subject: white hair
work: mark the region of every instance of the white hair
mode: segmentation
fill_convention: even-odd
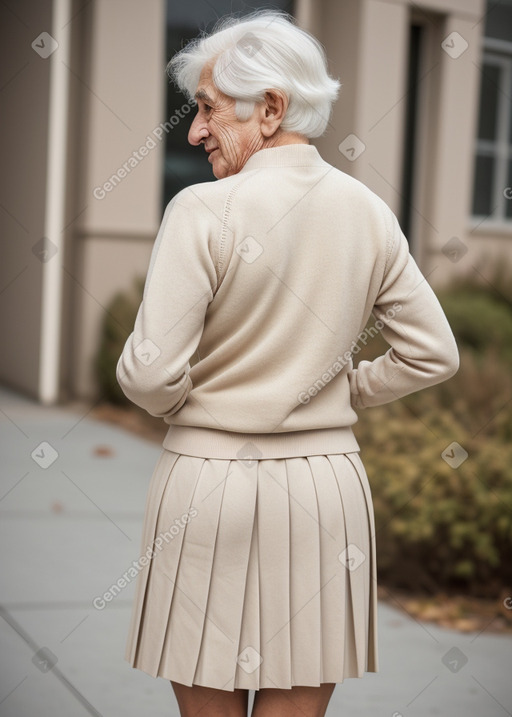
[[[227,16],[218,21],[210,34],[202,33],[174,55],[167,65],[167,73],[190,100],[194,97],[203,67],[212,62],[212,75],[215,86],[226,95],[236,100],[235,112],[238,119],[244,121],[251,116],[256,103],[263,101],[266,90],[279,89],[287,95],[289,104],[281,126],[283,130],[302,134],[309,138],[318,137],[325,132],[334,102],[340,89],[340,82],[329,76],[324,49],[317,39],[295,25],[291,16],[284,12],[269,10],[257,10],[242,18]]]

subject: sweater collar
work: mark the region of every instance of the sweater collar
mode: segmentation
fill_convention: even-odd
[[[306,166],[320,165],[325,164],[315,145],[310,144],[297,143],[261,149],[250,156],[238,174],[255,169],[265,167]]]

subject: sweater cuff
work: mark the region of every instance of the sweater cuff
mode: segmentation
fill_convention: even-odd
[[[357,382],[357,373],[358,369],[353,369],[347,373],[349,381],[351,406],[355,409],[362,409],[367,408],[363,401],[363,399],[358,389]]]

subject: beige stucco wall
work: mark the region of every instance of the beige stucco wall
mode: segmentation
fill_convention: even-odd
[[[49,62],[34,51],[30,45],[42,31],[47,31],[51,26],[51,4],[50,0],[34,3],[29,0],[20,0],[16,5],[15,14],[0,4],[0,56],[3,124],[0,136],[0,152],[3,170],[0,181],[3,208],[0,215],[1,254],[0,269],[0,380],[7,385],[19,389],[37,398],[40,354],[42,263],[37,253],[38,242],[42,240],[45,215],[45,191],[47,148],[49,82]]]
[[[409,27],[411,20],[423,24],[425,42],[420,73],[413,222],[409,237],[413,253],[434,287],[462,272],[490,275],[494,261],[512,261],[512,230],[487,222],[475,229],[470,215],[485,0],[296,0],[295,11],[299,24],[314,33],[325,45],[331,72],[341,80],[343,86],[326,135],[314,141],[325,159],[364,182],[398,212],[400,205]],[[99,398],[92,367],[107,306],[117,291],[131,287],[134,276],[145,276],[162,213],[164,141],[155,141],[153,131],[166,117],[165,0],[142,3],[132,0],[96,0],[75,4],[70,30],[69,118],[65,223],[61,261],[64,280],[60,381],[61,397]],[[40,32],[51,29],[51,0],[35,3],[19,0],[14,14],[1,5],[2,61],[5,130],[0,137],[4,167],[9,167],[0,180],[5,211],[0,214],[2,257],[0,264],[0,332],[4,338],[0,359],[0,380],[37,397],[41,351],[42,263],[32,249],[44,234],[46,201],[49,62],[36,55],[30,44]],[[149,134],[155,143],[112,191],[94,195],[146,141]],[[469,45],[457,59],[449,56],[440,45],[450,32],[458,32]],[[338,147],[352,133],[366,146],[353,162]],[[457,236],[467,250],[455,263],[442,252],[445,243]]]
[[[146,141],[147,136],[164,120],[166,83],[165,66],[165,1],[141,3],[136,0],[94,0],[90,7],[90,38],[87,61],[83,61],[82,111],[84,115],[83,128],[74,135],[82,150],[78,163],[81,178],[77,191],[81,213],[74,225],[74,255],[69,293],[73,308],[73,330],[69,337],[69,349],[73,357],[69,380],[71,393],[85,397],[94,395],[93,361],[97,351],[101,324],[109,301],[118,291],[129,287],[135,275],[145,275],[152,247],[161,218],[161,197],[163,182],[163,141],[158,141],[136,160],[137,165],[119,173],[125,175],[110,192],[103,186]]]
[[[398,213],[402,194],[401,177],[403,159],[409,26],[413,19],[424,27],[419,104],[412,228],[409,235],[412,252],[433,285],[438,287],[459,272],[470,271],[482,249],[488,261],[502,248],[510,258],[510,245],[500,237],[487,237],[471,231],[470,213],[474,142],[478,109],[479,69],[485,0],[431,0],[412,3],[404,0],[297,0],[295,11],[299,24],[313,32],[325,45],[331,70],[343,84],[327,134],[315,141],[322,155],[336,166],[362,180]],[[73,300],[77,328],[73,342],[73,391],[88,396],[93,388],[92,362],[97,346],[99,326],[108,300],[118,289],[127,287],[135,274],[144,276],[161,215],[163,143],[151,151],[139,166],[102,200],[95,199],[92,192],[115,172],[164,117],[165,9],[164,0],[146,5],[118,0],[94,0],[90,60],[87,100],[86,125],[82,163],[83,179],[80,197],[85,209],[76,230],[75,256],[79,258],[78,277],[82,286],[76,286]],[[468,49],[454,60],[440,45],[453,30],[468,42]],[[353,162],[339,150],[340,142],[353,133],[366,147]],[[458,237],[469,250],[454,264],[441,250],[452,237]],[[131,42],[136,42],[137,53],[131,52]]]
[[[438,52],[439,64],[434,71],[437,75],[436,99],[433,120],[435,132],[431,149],[425,148],[424,165],[430,163],[427,178],[430,184],[430,202],[425,204],[424,210],[430,225],[423,225],[421,239],[423,261],[432,278],[433,283],[447,282],[455,274],[470,271],[470,262],[475,260],[470,251],[455,263],[441,251],[447,242],[456,238],[467,245],[467,228],[470,215],[473,179],[474,147],[477,126],[479,95],[479,71],[481,35],[483,23],[476,24],[481,15],[480,11],[472,16],[451,14],[442,22],[441,33],[436,33],[438,42],[456,31],[468,43],[468,47],[460,57],[453,59],[445,51]]]
[[[490,266],[502,257],[512,262],[511,230],[474,229],[470,215],[473,175],[474,149],[478,114],[481,53],[486,6],[484,0],[433,0],[411,3],[407,0],[298,0],[297,17],[300,24],[317,35],[325,46],[331,72],[342,80],[343,86],[326,135],[314,141],[326,159],[362,181],[380,196],[398,213],[403,189],[401,181],[406,96],[408,33],[411,19],[423,25],[425,42],[422,48],[418,104],[418,121],[412,225],[409,237],[413,254],[433,285],[440,286],[459,273],[474,273],[474,266]],[[351,161],[337,147],[351,133],[365,145],[361,154]],[[458,57],[451,57],[440,44],[454,31],[469,45]],[[453,236],[463,243],[460,259],[453,261],[441,251]]]
[[[398,211],[402,154],[403,118],[403,96],[406,77],[407,23],[407,6],[393,3],[352,0],[342,3],[327,2],[323,4],[320,20],[320,36],[327,49],[331,72],[340,78],[342,86],[338,101],[334,108],[329,132],[315,143],[323,155],[336,166],[361,180],[386,201],[394,211]],[[353,134],[362,145],[353,144],[356,150],[353,159],[343,154],[337,147]],[[358,156],[358,146],[363,150]]]

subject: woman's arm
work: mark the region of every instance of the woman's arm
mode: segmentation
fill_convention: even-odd
[[[459,355],[455,339],[438,299],[409,252],[408,242],[402,232],[394,214],[389,210],[387,220],[392,237],[391,248],[382,284],[372,312],[384,325],[380,332],[391,347],[385,354],[372,361],[361,360],[357,367],[349,372],[352,406],[357,409],[384,404],[416,391],[442,382],[455,374],[459,366]],[[385,317],[394,316],[391,320]]]
[[[152,252],[142,300],[136,318],[133,331],[128,338],[118,361],[116,372],[117,381],[126,396],[153,416],[164,417],[171,415],[180,409],[192,388],[189,360],[196,350],[202,334],[206,309],[213,296],[217,282],[215,265],[209,251],[209,229],[207,220],[187,205],[186,190],[182,190],[167,206]]]

